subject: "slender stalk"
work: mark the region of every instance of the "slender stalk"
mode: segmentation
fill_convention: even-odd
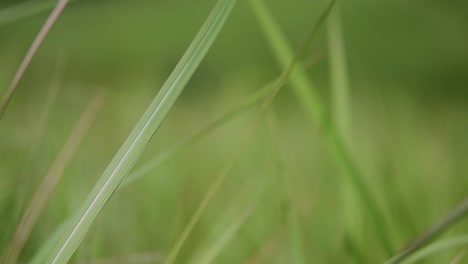
[[[47,263],[66,263],[78,247],[94,220],[117,189],[119,185],[135,164],[149,141],[159,127],[187,83],[212,45],[234,5],[236,0],[220,0],[191,44],[155,98],[149,106],[133,130],[123,144],[92,190],[71,222],[69,227],[63,236],[58,242],[46,260]]]
[[[57,4],[47,19],[45,23],[34,40],[14,76],[13,79],[0,102],[0,119],[1,119],[11,99],[15,92],[17,87],[25,72],[37,51],[40,46],[45,38],[47,34],[67,4],[69,0],[58,0]]]

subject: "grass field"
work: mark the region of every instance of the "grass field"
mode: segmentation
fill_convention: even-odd
[[[465,263],[468,258],[468,221],[463,218],[468,212],[468,18],[467,3],[431,1],[420,2],[359,0],[351,2],[255,0],[157,1],[104,1],[76,0],[67,4],[43,39],[9,100],[4,101],[20,65],[54,7],[55,1],[7,1],[0,2],[0,99],[0,169],[0,259],[5,263],[408,263]]]

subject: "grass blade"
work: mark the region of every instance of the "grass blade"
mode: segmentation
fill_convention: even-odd
[[[268,97],[264,100],[253,121],[251,126],[247,130],[237,145],[221,171],[218,175],[213,183],[210,187],[194,214],[173,247],[170,251],[164,264],[173,264],[183,244],[190,234],[196,224],[199,220],[216,193],[225,180],[243,149],[250,139],[261,121],[272,104],[277,94],[287,81],[299,59],[303,57],[307,49],[318,32],[332,8],[336,0],[331,0],[312,27],[307,33],[306,37],[295,56],[274,84]]]
[[[340,133],[348,147],[352,150],[352,114],[350,94],[351,92],[347,66],[341,19],[340,4],[331,14],[327,24],[328,49],[329,59],[329,67],[331,86],[331,95],[332,117],[335,126]],[[363,259],[360,250],[359,242],[361,242],[363,234],[363,213],[359,203],[359,194],[356,193],[352,183],[347,175],[342,175],[344,180],[340,183],[341,193],[341,201],[343,213],[344,243],[348,254],[354,259],[356,263],[362,263]]]
[[[340,5],[337,5],[337,8],[330,15],[327,25],[327,31],[329,51],[330,65],[331,85],[333,114],[333,118],[335,122],[335,125],[347,142],[349,143],[351,134],[351,116],[352,108],[351,110],[350,87],[348,73],[345,50],[339,9]]]
[[[0,102],[0,119],[1,119],[16,89],[21,79],[41,44],[45,38],[47,34],[67,4],[69,0],[59,0],[43,26],[34,40],[25,56],[13,78],[13,79]]]
[[[468,235],[463,235],[455,237],[449,238],[436,242],[422,249],[406,259],[396,263],[406,264],[417,263],[422,259],[429,256],[429,255],[434,254],[441,251],[446,250],[465,245],[468,245]]]
[[[123,144],[88,196],[67,230],[47,259],[46,263],[66,263],[70,258],[84,237],[94,220],[128,173],[133,167],[151,138],[160,125],[207,52],[217,36],[234,5],[235,0],[220,0],[195,38],[155,98],[149,106],[133,130]]]
[[[22,216],[17,227],[12,240],[6,250],[5,256],[2,263],[16,263],[20,254],[26,243],[30,235],[37,220],[41,214],[55,188],[62,177],[65,169],[72,159],[78,149],[83,138],[90,127],[103,103],[103,94],[99,92],[92,99],[79,119],[51,167],[35,192],[30,202]]]
[[[239,229],[253,212],[256,205],[251,205],[241,213],[235,221],[230,225],[213,245],[207,251],[200,259],[194,263],[212,263],[213,261],[219,253],[231,239],[232,239]]]
[[[246,188],[242,188],[238,194],[234,195],[235,199],[235,202],[231,202],[231,206],[225,208],[225,211],[238,211],[237,207],[245,207],[236,216],[234,212],[227,215],[234,215],[226,218],[233,218],[233,221],[225,228],[223,228],[223,232],[217,237],[216,241],[212,242],[210,246],[207,246],[203,253],[201,253],[194,257],[190,263],[212,263],[225,246],[230,242],[245,222],[254,212],[259,202],[269,185],[272,181],[272,177],[268,178],[266,185],[262,179],[256,181],[260,182],[253,185],[249,181]]]
[[[468,215],[468,198],[465,198],[457,207],[450,212],[441,220],[435,224],[426,232],[418,238],[399,254],[394,257],[387,262],[389,264],[398,263],[410,256],[429,243],[439,235],[447,229],[452,226],[457,222],[464,217]]]
[[[291,79],[292,87],[297,99],[304,109],[322,130],[334,158],[352,182],[355,193],[359,194],[362,202],[367,208],[371,216],[373,225],[380,238],[385,249],[389,255],[393,252],[391,243],[390,234],[385,223],[385,219],[378,206],[357,165],[353,159],[344,140],[324,110],[323,106],[318,97],[313,91],[313,87],[311,82],[308,78],[306,72],[302,66],[298,65],[291,74]],[[269,42],[272,46],[273,53],[276,55],[277,60],[281,67],[286,67],[288,59],[292,57],[293,53],[275,20],[261,0],[250,0],[249,2],[257,19]]]

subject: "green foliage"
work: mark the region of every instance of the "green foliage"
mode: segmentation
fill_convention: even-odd
[[[375,1],[342,2],[330,18],[327,31],[317,31],[332,6],[323,11],[326,1],[239,1],[215,42],[211,45],[235,1],[221,0],[209,20],[195,38],[195,33],[213,8],[213,1],[115,1],[75,1],[67,6],[48,34],[24,75],[0,123],[0,257],[4,257],[20,219],[47,171],[59,153],[85,104],[96,90],[106,89],[106,103],[70,162],[63,170],[63,177],[53,191],[44,195],[48,200],[30,234],[17,262],[34,263],[96,261],[105,260],[119,263],[152,262],[157,255],[167,262],[189,263],[380,263],[384,261],[408,263],[447,263],[458,257],[466,242],[466,205],[455,207],[467,195],[468,158],[466,89],[468,58],[464,4],[439,2]],[[0,95],[4,94],[28,48],[58,1],[10,1],[0,3]],[[58,77],[53,67],[59,52],[68,58],[51,104],[50,80]],[[302,43],[308,22],[318,18],[320,22],[306,35],[310,38]]]

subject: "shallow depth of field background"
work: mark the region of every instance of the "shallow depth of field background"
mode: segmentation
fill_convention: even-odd
[[[57,226],[79,206],[174,67],[214,5],[215,1],[149,1],[100,1],[80,0],[69,5],[52,29],[26,73],[0,125],[0,249],[5,247],[28,200],[55,158],[84,108],[97,90],[105,90],[105,103],[35,227],[21,259],[28,260]],[[467,1],[383,1],[357,0],[342,2],[341,11],[352,93],[352,147],[354,155],[385,215],[395,248],[400,249],[454,207],[468,192],[468,7]],[[309,119],[286,86],[275,101],[274,112],[278,126],[277,131],[266,120],[262,122],[226,181],[182,249],[177,263],[193,262],[209,248],[246,207],[258,200],[255,210],[217,257],[215,263],[291,263],[291,244],[288,236],[285,204],[291,187],[293,207],[296,211],[306,263],[342,263],[349,260],[343,245],[343,230],[341,192],[342,176],[328,150],[321,132]],[[251,110],[239,116],[190,148],[114,195],[74,256],[74,261],[133,255],[148,251],[165,256],[180,234],[254,116]],[[140,166],[197,131],[280,74],[268,44],[247,4],[240,0],[214,45],[149,145],[136,167]],[[4,93],[30,44],[47,16],[45,12],[0,27],[0,95]],[[274,14],[293,47],[297,47],[304,34],[324,6],[325,1],[265,1]],[[327,38],[324,27],[305,58],[309,75],[327,109],[331,109]],[[56,71],[57,61],[63,59],[64,63],[60,92],[53,106],[49,123],[32,162],[27,163],[28,155],[35,141],[39,118]],[[362,207],[357,214],[362,215],[362,237],[358,242],[366,261],[374,263],[387,259],[376,236],[368,226],[366,210]],[[426,263],[448,263],[461,249],[455,248],[430,257]],[[444,235],[462,234],[468,230],[468,222],[464,220]],[[0,1],[0,9],[22,1]]]

